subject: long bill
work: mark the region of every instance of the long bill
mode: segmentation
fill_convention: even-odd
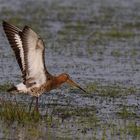
[[[69,85],[74,86],[80,89],[84,92],[87,93],[87,91],[86,91],[77,84],[77,83],[70,79],[68,79],[67,82]]]

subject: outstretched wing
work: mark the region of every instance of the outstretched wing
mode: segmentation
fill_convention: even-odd
[[[46,74],[46,69],[44,59],[44,50],[45,50],[43,41],[42,40],[30,27],[26,26],[25,26],[23,30],[20,34],[23,47],[25,60],[26,74],[26,80],[28,80],[35,83],[35,84],[40,85],[47,81]]]
[[[24,56],[24,52],[21,39],[20,35],[20,31],[21,32],[23,31],[13,25],[10,24],[4,21],[3,22],[3,28],[10,44],[15,54],[16,58],[17,61],[21,70],[23,75],[25,74],[25,65]]]

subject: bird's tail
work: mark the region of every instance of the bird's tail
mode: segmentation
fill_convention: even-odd
[[[13,86],[6,91],[8,92],[17,92],[18,91],[16,86]]]

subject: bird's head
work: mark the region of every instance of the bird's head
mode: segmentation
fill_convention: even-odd
[[[58,80],[62,83],[66,83],[65,82],[72,86],[74,86],[80,89],[86,93],[87,93],[84,89],[80,87],[77,83],[73,81],[67,73],[63,73],[58,76]]]

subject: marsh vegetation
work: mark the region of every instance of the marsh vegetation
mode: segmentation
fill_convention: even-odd
[[[66,72],[84,88],[88,91],[88,94],[83,93],[77,89],[64,85],[59,89],[54,90],[41,96],[39,100],[39,107],[40,113],[35,113],[32,109],[29,113],[29,105],[31,101],[31,96],[24,94],[13,94],[6,92],[13,84],[20,82],[20,72],[14,56],[5,37],[2,27],[0,27],[0,102],[0,139],[47,139],[58,139],[62,140],[79,139],[110,140],[114,139],[127,140],[139,140],[140,138],[140,78],[139,74],[140,70],[140,62],[139,64],[140,54],[139,40],[140,34],[140,24],[139,20],[140,6],[139,0],[129,1],[121,0],[112,2],[111,0],[100,1],[82,0],[64,0],[52,0],[30,1],[31,0],[20,1],[12,0],[8,2],[3,0],[0,3],[0,21],[5,20],[20,27],[26,24],[30,26],[43,37],[46,47],[46,64],[50,73],[57,73]]]

